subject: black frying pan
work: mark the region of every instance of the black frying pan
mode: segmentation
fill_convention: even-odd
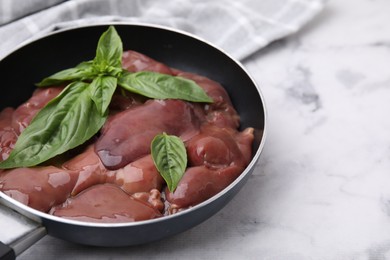
[[[210,217],[218,211],[238,192],[250,175],[264,145],[265,115],[264,103],[259,89],[252,79],[241,65],[222,51],[206,42],[188,34],[174,30],[156,26],[137,24],[114,24],[123,42],[124,50],[131,49],[145,54],[172,67],[206,76],[221,83],[227,90],[233,102],[241,117],[241,128],[250,127],[255,128],[255,140],[253,146],[253,158],[249,165],[238,179],[218,194],[204,202],[192,208],[167,217],[139,222],[110,224],[81,222],[68,220],[43,213],[30,208],[12,199],[0,192],[0,202],[10,208],[40,223],[48,234],[62,239],[86,245],[105,246],[124,246],[141,244],[161,239],[184,231],[195,226]],[[1,83],[0,109],[9,106],[17,106],[29,98],[35,88],[34,83],[38,82],[43,78],[65,68],[73,67],[81,61],[93,59],[95,52],[96,43],[102,33],[107,29],[108,25],[96,25],[85,27],[62,30],[41,38],[19,48],[0,61],[0,75]],[[0,243],[0,253],[2,248],[7,251],[6,245]]]

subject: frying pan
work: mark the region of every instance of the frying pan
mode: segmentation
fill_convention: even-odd
[[[189,209],[176,214],[156,219],[129,223],[92,223],[70,220],[50,215],[28,207],[0,192],[0,209],[14,220],[23,216],[30,220],[17,221],[29,226],[28,231],[16,238],[4,239],[7,244],[0,242],[0,257],[14,257],[46,234],[79,244],[108,247],[137,245],[154,241],[182,232],[199,224],[213,215],[229,202],[232,198],[242,187],[251,174],[263,148],[266,117],[262,94],[254,81],[240,64],[221,50],[201,39],[187,33],[159,26],[143,24],[112,23],[121,37],[124,50],[132,49],[147,55],[172,67],[206,76],[222,84],[228,92],[241,118],[241,128],[251,127],[255,128],[255,139],[253,145],[253,154],[251,162],[240,176],[230,185],[213,197]],[[101,34],[108,28],[108,24],[100,24],[67,29],[58,31],[19,47],[0,61],[1,94],[0,99],[0,109],[10,106],[16,107],[29,98],[35,88],[34,83],[38,82],[43,78],[65,68],[73,67],[81,61],[90,60],[94,57],[97,42]]]

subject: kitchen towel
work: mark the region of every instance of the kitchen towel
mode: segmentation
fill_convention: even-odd
[[[223,49],[239,60],[246,58],[271,42],[296,32],[322,10],[326,0],[186,0],[67,0],[0,0],[0,59],[21,44],[56,30],[75,26],[106,22],[138,22],[161,25],[182,30],[198,36]]]

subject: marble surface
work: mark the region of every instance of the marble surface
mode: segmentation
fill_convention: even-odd
[[[326,8],[315,20],[294,36],[274,43],[243,62],[261,87],[268,107],[268,137],[263,153],[253,174],[244,188],[224,209],[202,224],[188,231],[163,241],[135,247],[117,248],[100,248],[80,246],[50,237],[45,237],[21,255],[19,259],[254,259],[278,260],[337,259],[375,260],[390,259],[390,118],[390,0],[336,0],[328,2]]]

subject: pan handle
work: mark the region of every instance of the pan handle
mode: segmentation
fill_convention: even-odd
[[[30,219],[20,214],[5,206],[0,204],[0,260],[14,259],[20,254],[47,234],[46,230],[41,224]]]

